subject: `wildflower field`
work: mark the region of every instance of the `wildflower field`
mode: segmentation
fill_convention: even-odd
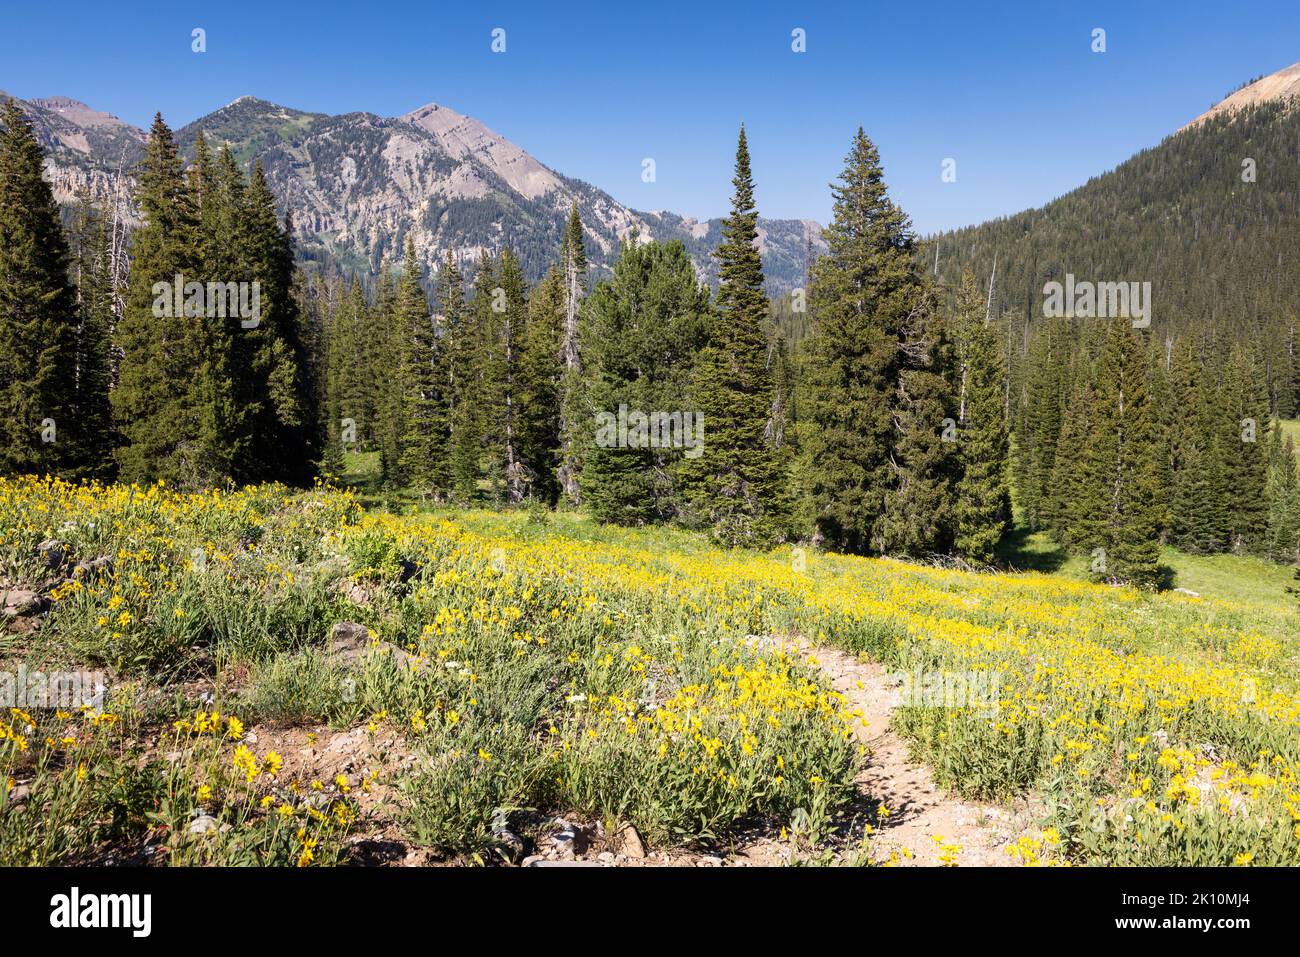
[[[631,829],[647,849],[721,849],[744,834],[765,833],[797,862],[873,862],[872,838],[889,812],[854,783],[872,757],[860,734],[864,716],[792,642],[859,655],[899,672],[986,674],[997,686],[992,704],[905,703],[893,711],[893,726],[943,787],[971,800],[1032,806],[1035,817],[1007,850],[1016,863],[1206,865],[1300,864],[1300,700],[1295,679],[1299,617],[1293,608],[1107,587],[1040,573],[978,574],[784,548],[766,554],[720,550],[684,531],[612,529],[567,514],[366,511],[352,494],[322,487],[302,494],[271,486],[187,496],[161,486],[74,486],[51,479],[0,480],[0,591],[35,595],[0,634],[0,673],[105,672],[103,700],[88,705],[26,699],[0,711],[0,864],[202,863],[306,866],[371,861],[378,847],[421,848],[430,862],[517,862],[554,818],[595,823],[610,839]],[[304,773],[304,753],[317,754],[328,742],[347,745],[329,778]]]

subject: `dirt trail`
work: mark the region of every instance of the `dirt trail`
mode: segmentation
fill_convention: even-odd
[[[866,800],[881,801],[890,813],[882,820],[874,845],[877,859],[888,860],[894,851],[900,865],[939,865],[946,849],[933,839],[941,836],[945,845],[961,847],[954,857],[958,866],[1002,866],[1016,863],[1005,849],[1030,823],[1028,810],[964,801],[943,791],[934,781],[929,768],[908,759],[908,744],[890,729],[890,717],[899,697],[899,689],[879,663],[863,661],[833,648],[787,640],[770,643],[814,662],[854,709],[861,710],[867,725],[857,727],[856,734],[870,750],[868,765],[855,781]]]

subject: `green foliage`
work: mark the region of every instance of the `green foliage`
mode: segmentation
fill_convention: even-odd
[[[788,524],[788,486],[767,428],[773,401],[773,387],[768,363],[767,300],[764,294],[762,265],[757,246],[757,215],[747,142],[742,125],[737,148],[731,212],[723,227],[724,240],[714,253],[719,263],[719,286],[714,308],[716,313],[708,343],[696,363],[692,388],[696,410],[704,417],[705,452],[682,469],[690,520],[710,527],[720,542],[732,545],[771,542],[783,536]]]

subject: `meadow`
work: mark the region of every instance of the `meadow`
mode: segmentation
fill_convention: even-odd
[[[1267,865],[1300,863],[1300,692],[1295,681],[1300,612],[1285,588],[1286,570],[1242,558],[1166,555],[1181,591],[1148,592],[1090,584],[1031,536],[1014,543],[1020,568],[1055,566],[1052,571],[978,573],[784,547],[765,553],[719,549],[692,532],[602,527],[577,514],[438,510],[325,487],[294,493],[275,485],[189,496],[165,487],[75,485],[34,478],[0,480],[0,589],[41,595],[0,637],[0,672],[108,672],[105,698],[89,706],[13,706],[0,713],[0,865],[124,863],[310,865],[383,862],[384,850],[433,862],[518,863],[559,819],[583,823],[613,848],[631,832],[642,849],[714,854],[743,835],[765,834],[797,863],[872,863],[883,810],[854,784],[871,755],[857,733],[863,717],[826,679],[813,655],[784,650],[787,638],[864,657],[899,672],[988,677],[998,690],[993,702],[908,702],[893,711],[893,726],[942,786],[963,797],[1036,809],[1010,856],[1031,864]],[[321,752],[337,759],[321,777]]]

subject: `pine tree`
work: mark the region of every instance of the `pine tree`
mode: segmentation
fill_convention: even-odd
[[[587,411],[583,389],[585,382],[579,335],[581,302],[586,289],[587,262],[582,225],[575,202],[571,210],[561,254],[564,310],[564,322],[562,352],[563,370],[560,388],[560,460],[558,479],[564,497],[572,504],[580,504],[583,441]]]
[[[1057,524],[1053,509],[1053,473],[1063,425],[1064,402],[1074,387],[1063,373],[1062,350],[1054,334],[1054,326],[1049,326],[1045,332],[1035,337],[1030,347],[1024,397],[1020,411],[1020,426],[1016,434],[1016,497],[1026,525],[1033,530],[1053,527]]]
[[[484,456],[484,472],[493,502],[515,504],[524,500],[528,479],[520,453],[520,364],[528,312],[527,288],[520,262],[509,248],[503,250],[496,264],[495,283],[488,292],[488,300],[480,315],[482,335],[481,372],[477,402],[482,429]]]
[[[561,470],[564,464],[562,403],[565,366],[566,311],[564,273],[553,267],[530,296],[528,319],[522,342],[518,385],[519,407],[518,415],[519,453],[527,485],[525,496],[553,506],[561,494]],[[570,446],[570,463],[576,463],[575,449]]]
[[[311,386],[294,291],[294,260],[291,231],[279,222],[275,199],[258,160],[245,192],[244,227],[244,268],[250,282],[258,283],[260,311],[253,317],[226,318],[231,337],[240,343],[237,378],[246,384],[241,396],[245,404],[248,457],[237,474],[244,482],[271,479],[302,485],[311,478],[311,464],[318,459],[313,418],[308,406]]]
[[[1293,563],[1300,559],[1300,488],[1298,484],[1294,442],[1289,435],[1283,440],[1280,420],[1273,420],[1269,449],[1269,476],[1267,489],[1268,509],[1268,526],[1266,548],[1267,557],[1277,561]]]
[[[1215,511],[1215,480],[1212,465],[1214,445],[1208,427],[1204,372],[1190,340],[1186,338],[1175,345],[1169,378],[1170,414],[1166,432],[1170,474],[1169,493],[1169,543],[1181,550],[1196,554],[1203,554],[1216,550],[1219,545],[1219,521]]]
[[[705,428],[705,451],[687,471],[692,520],[709,526],[718,540],[727,545],[760,544],[780,538],[786,528],[786,484],[775,451],[765,435],[774,394],[767,362],[767,300],[764,294],[762,265],[757,245],[757,214],[747,141],[742,125],[739,135],[730,215],[723,221],[723,242],[714,253],[720,264],[714,332],[696,368],[695,400]]]
[[[945,318],[928,291],[918,291],[917,301],[903,322],[903,360],[893,404],[895,436],[890,458],[892,477],[877,533],[883,551],[918,556],[950,551],[955,534],[954,487],[959,461],[955,448],[957,407],[955,360]]]
[[[692,263],[681,242],[640,244],[635,236],[624,247],[609,279],[598,284],[584,305],[583,332],[592,422],[587,426],[583,476],[583,501],[600,521],[634,525],[678,519],[683,509],[681,485],[698,461],[697,452],[686,445],[688,435],[669,435],[665,446],[662,418],[685,429],[692,408],[691,387],[695,357],[706,347],[712,322],[707,289],[699,283]],[[658,415],[657,441],[652,441],[651,415]],[[623,436],[618,434],[617,421],[624,422]]]
[[[1262,550],[1267,530],[1267,500],[1265,490],[1267,475],[1266,429],[1270,420],[1267,387],[1255,350],[1236,345],[1230,353],[1220,390],[1221,442],[1227,522],[1227,545],[1232,551],[1255,553]]]
[[[1147,588],[1159,585],[1160,531],[1164,524],[1164,503],[1158,498],[1158,457],[1160,449],[1155,413],[1150,401],[1145,345],[1126,318],[1111,321],[1097,366],[1097,409],[1088,440],[1089,459],[1101,464],[1097,477],[1105,496],[1102,548],[1106,551],[1103,565],[1093,570],[1100,577],[1127,581]]]
[[[215,408],[211,404],[218,387],[207,378],[211,367],[205,362],[207,321],[200,304],[190,301],[188,289],[174,289],[174,283],[198,283],[203,270],[196,226],[197,211],[170,128],[156,115],[138,174],[137,200],[143,222],[134,234],[130,283],[116,337],[121,354],[118,385],[112,394],[114,412],[126,444],[117,449],[121,480],[133,482],[161,478],[197,489],[219,483],[229,473],[228,446],[222,442]],[[184,298],[177,310],[176,299]]]
[[[82,196],[75,211],[71,229],[73,269],[79,307],[75,363],[76,374],[72,421],[76,424],[75,447],[63,467],[65,474],[72,478],[104,478],[112,473],[115,438],[109,397],[111,378],[110,358],[113,317],[113,289],[110,268],[110,228],[100,208]]]
[[[1006,526],[1008,440],[1003,401],[1005,369],[996,334],[983,318],[981,298],[972,273],[964,274],[957,301],[958,343],[962,385],[959,417],[958,446],[961,462],[961,476],[956,488],[956,552],[970,562],[990,563]]]
[[[69,253],[50,185],[43,179],[42,152],[28,122],[11,99],[0,108],[0,257],[0,473],[55,472],[73,461],[82,435],[77,417],[76,372],[78,313],[75,292],[68,279]]]
[[[459,341],[466,331],[463,277],[450,250],[440,272],[438,286],[437,342],[435,356],[435,374],[440,400],[435,421],[435,427],[441,449],[441,454],[433,469],[432,480],[435,498],[440,501],[450,500],[455,483],[452,465],[453,455],[453,423],[455,414],[457,389],[464,370],[457,366],[457,349]]]
[[[420,283],[421,271],[412,238],[408,237],[405,250],[403,269],[396,293],[395,321],[400,339],[401,430],[401,446],[395,480],[401,485],[413,485],[425,495],[436,491],[436,471],[446,452],[441,430],[443,398],[435,360],[436,349],[435,330],[426,295]]]
[[[374,445],[379,454],[380,483],[386,488],[393,489],[400,486],[401,474],[400,460],[403,434],[403,386],[401,374],[401,359],[404,339],[401,326],[396,315],[396,286],[388,270],[384,269],[380,274],[370,314],[373,339],[369,349],[369,369],[373,372],[383,371],[376,383],[374,395]]]
[[[809,296],[812,329],[805,347],[800,410],[801,484],[808,499],[806,508],[815,526],[814,538],[840,550],[859,552],[879,550],[885,545],[878,532],[887,492],[894,478],[889,459],[896,440],[894,419],[896,392],[901,372],[901,346],[908,317],[918,302],[918,281],[914,264],[915,245],[906,216],[888,197],[877,149],[859,128],[839,182],[833,185],[833,221],[823,234],[830,251],[814,264]],[[939,434],[941,422],[925,423]]]
[[[474,295],[467,307],[461,329],[451,342],[450,364],[457,378],[453,392],[450,459],[454,496],[461,504],[468,504],[478,499],[484,474],[483,461],[486,412],[485,370],[491,345],[491,334],[495,324],[492,319],[493,289],[498,288],[496,263],[483,251],[479,258],[474,277]]]

